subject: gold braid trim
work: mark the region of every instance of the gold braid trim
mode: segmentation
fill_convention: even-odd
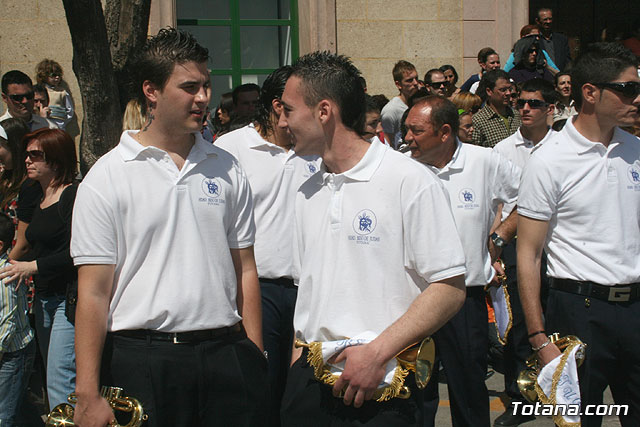
[[[503,289],[506,304],[508,311],[509,318],[509,322],[505,331],[504,339],[500,338],[500,334],[496,326],[496,331],[498,336],[498,340],[503,346],[507,344],[508,336],[510,331],[512,327],[513,317],[510,299],[510,296],[508,292],[506,284],[503,282],[501,285]]]
[[[568,345],[565,349],[561,357],[561,359],[557,367],[552,376],[551,392],[548,398],[536,380],[535,385],[535,389],[541,402],[544,404],[549,404],[554,406],[557,404],[556,397],[558,383],[569,356],[575,347],[581,345],[581,343],[575,342]],[[582,426],[580,422],[575,423],[567,422],[561,414],[557,414],[552,417],[556,425],[560,427],[577,427]]]
[[[313,342],[308,344],[307,362],[313,367],[315,378],[320,382],[330,386],[335,384],[339,376],[331,373],[329,365],[325,364],[322,355],[322,342]],[[397,364],[392,381],[390,385],[376,390],[374,397],[380,395],[375,400],[379,402],[387,401],[396,397],[400,394],[404,385],[404,381],[410,370],[408,367],[403,366],[404,364],[397,360]]]

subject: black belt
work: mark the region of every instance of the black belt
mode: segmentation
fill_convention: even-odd
[[[259,278],[259,281],[262,282],[270,283],[281,286],[286,287],[293,288],[297,287],[294,284],[293,279],[284,277],[280,277],[282,278]]]
[[[577,281],[569,279],[565,279],[549,278],[550,288],[585,296],[591,297],[610,302],[625,302],[634,301],[640,299],[640,283],[634,283],[622,285],[607,286],[588,281]]]
[[[123,330],[112,332],[112,335],[130,338],[141,339],[152,341],[160,341],[173,342],[174,344],[191,343],[196,343],[210,340],[224,336],[235,334],[243,331],[243,327],[240,322],[232,326],[213,329],[192,331],[172,333],[161,332],[157,331],[140,329],[136,330]]]

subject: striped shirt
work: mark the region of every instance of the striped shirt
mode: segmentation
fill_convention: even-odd
[[[26,286],[22,285],[16,292],[14,283],[5,284],[4,280],[0,280],[0,353],[5,353],[14,352],[22,349],[30,343],[34,335],[27,316],[28,309],[26,291]],[[6,253],[0,257],[0,269],[5,267],[7,263],[7,255]]]

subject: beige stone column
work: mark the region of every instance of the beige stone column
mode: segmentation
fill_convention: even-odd
[[[301,55],[318,50],[327,50],[335,53],[337,49],[336,34],[336,0],[298,0],[299,30],[299,51]]]
[[[149,35],[155,35],[160,29],[168,26],[173,27],[177,27],[177,18],[175,0],[152,0],[151,5],[149,21]]]

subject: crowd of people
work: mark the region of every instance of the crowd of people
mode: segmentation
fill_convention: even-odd
[[[516,381],[532,352],[543,367],[557,362],[564,354],[549,335],[576,336],[587,344],[574,388],[564,384],[580,407],[602,403],[604,389],[610,386],[615,403],[629,406],[619,419],[624,427],[640,425],[640,352],[635,337],[640,327],[640,138],[640,69],[638,57],[620,43],[594,43],[572,61],[565,36],[552,31],[553,11],[542,8],[533,24],[524,27],[504,70],[491,46],[478,52],[479,70],[458,87],[459,73],[449,64],[426,71],[422,80],[412,63],[400,59],[391,70],[398,96],[368,95],[366,80],[346,56],[316,51],[272,72],[261,86],[246,83],[221,96],[218,106],[210,112],[209,51],[187,32],[166,27],[148,41],[136,58],[133,79],[138,94],[125,108],[121,141],[78,182],[76,146],[64,129],[75,113],[59,63],[46,59],[36,66],[37,85],[24,73],[13,70],[2,75],[2,96],[8,111],[0,118],[1,212],[0,220],[0,425],[27,425],[25,393],[35,360],[42,360],[49,410],[76,394],[74,424],[80,426],[126,424],[126,414],[114,410],[99,386],[117,386],[142,403],[148,426],[435,425],[439,376],[445,372],[453,426],[490,426],[489,394],[485,382],[490,365],[503,373],[510,406],[494,421],[496,426],[518,426],[534,417],[518,409],[526,402]],[[416,367],[431,347],[429,380]],[[603,417],[586,414],[577,420],[585,426],[600,426]]]

